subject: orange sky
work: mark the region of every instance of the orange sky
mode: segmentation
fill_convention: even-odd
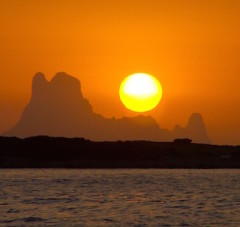
[[[93,106],[94,111],[108,117],[133,116],[137,113],[130,112],[121,104],[118,93],[120,83],[127,75],[137,72],[144,72],[149,73],[157,77],[163,86],[163,98],[159,106],[148,114],[152,115],[159,123],[160,127],[171,129],[178,123],[184,126],[192,112],[200,112],[203,116],[211,139],[214,143],[223,144],[240,144],[240,95],[239,91],[240,75],[240,1],[224,0],[172,0],[166,1],[154,0],[25,0],[0,0],[0,7],[0,133],[12,127],[18,120],[31,95],[31,79],[36,72],[42,71],[49,80],[59,71],[64,71],[80,79],[83,93]]]

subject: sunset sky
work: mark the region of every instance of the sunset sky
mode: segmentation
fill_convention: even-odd
[[[201,113],[206,124],[209,136],[213,143],[222,144],[240,144],[240,24],[240,1],[226,0],[171,0],[167,1],[155,0],[0,0],[0,129],[0,133],[10,129],[19,119],[24,108],[31,98],[31,81],[35,73],[39,71],[43,72],[49,81],[58,71],[63,71],[78,78],[81,82],[83,95],[91,102],[94,111],[108,117],[136,116],[138,114],[126,109],[119,99],[119,87],[123,79],[130,74],[141,72],[152,74],[161,82],[163,93],[162,100],[157,108],[144,114],[153,116],[162,128],[172,129],[176,124],[186,125],[189,117],[194,112]]]

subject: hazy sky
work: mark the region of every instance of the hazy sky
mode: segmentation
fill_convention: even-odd
[[[94,111],[108,117],[133,116],[137,114],[126,109],[120,101],[118,91],[121,81],[130,74],[137,72],[145,72],[156,76],[162,84],[163,92],[163,98],[159,106],[147,114],[153,116],[162,128],[172,129],[176,124],[185,125],[192,112],[199,112],[203,115],[211,140],[215,143],[240,144],[240,95],[239,91],[240,75],[240,1],[224,0],[171,0],[167,1],[155,0],[0,0],[0,133],[12,127],[20,117],[25,105],[29,102],[31,94],[31,80],[35,73],[39,71],[43,72],[49,80],[59,71],[64,71],[76,77],[81,81],[83,94],[93,106]]]

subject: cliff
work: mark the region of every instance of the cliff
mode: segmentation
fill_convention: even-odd
[[[145,116],[141,115],[131,118],[126,117],[119,119],[109,119],[93,112],[92,107],[88,101],[82,94],[80,81],[64,72],[60,72],[55,75],[51,81],[47,81],[45,77],[42,73],[38,73],[34,76],[32,84],[32,97],[25,109],[20,120],[15,127],[5,134],[5,136],[17,136],[22,138],[41,135],[69,137],[82,137],[96,141],[100,141],[105,140],[109,141],[118,140],[139,140],[162,141],[171,141],[175,138],[182,137],[192,138],[193,142],[204,143],[209,143],[206,129],[200,114],[194,114],[190,119],[188,125],[184,128],[179,127],[171,132],[160,128],[156,121],[150,116]]]

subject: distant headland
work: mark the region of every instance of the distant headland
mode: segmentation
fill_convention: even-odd
[[[221,146],[202,144],[193,144],[190,139],[178,140],[174,142],[164,142],[134,141],[94,142],[80,138],[55,138],[43,136],[22,139],[14,137],[0,137],[0,168],[196,168],[240,168],[240,146]]]
[[[34,136],[45,135],[56,137],[66,137],[70,138],[77,137],[83,137],[95,141],[137,140],[160,141],[172,141],[176,138],[190,138],[193,142],[209,144],[210,142],[205,125],[202,118],[201,114],[197,113],[192,114],[186,127],[177,126],[171,131],[160,128],[156,121],[150,116],[146,116],[140,115],[132,118],[126,117],[120,119],[110,118],[106,118],[93,112],[92,107],[88,101],[82,94],[80,81],[64,72],[61,72],[56,74],[50,82],[46,80],[45,76],[41,73],[37,73],[34,77],[32,83],[32,96],[30,102],[26,107],[18,123],[10,130],[3,135],[6,136],[16,136],[22,138]]]

